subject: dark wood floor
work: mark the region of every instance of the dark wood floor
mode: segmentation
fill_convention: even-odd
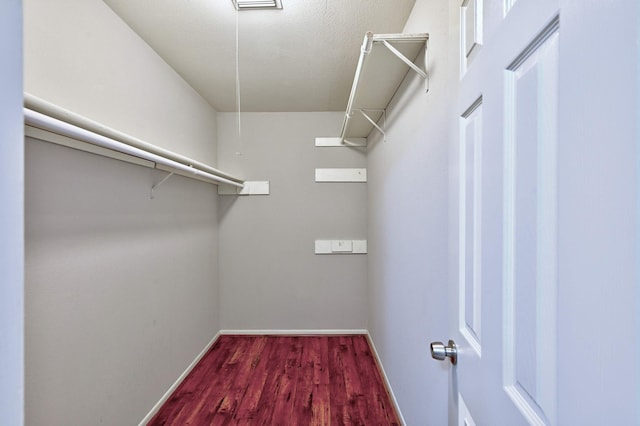
[[[365,336],[239,336],[223,335],[219,339],[180,385],[148,425],[366,425],[396,425],[400,424]]]

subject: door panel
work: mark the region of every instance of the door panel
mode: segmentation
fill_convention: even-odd
[[[475,56],[478,56],[482,44],[484,20],[483,6],[484,0],[463,0],[460,10],[460,39],[461,43],[460,54],[460,67],[461,75],[463,75],[469,67]]]
[[[458,203],[455,334],[459,355],[452,382],[453,398],[459,406],[450,412],[459,415],[451,424],[513,425],[526,424],[554,424],[556,416],[555,334],[556,248],[556,199],[557,89],[560,34],[555,1],[520,0],[516,3],[491,0],[466,0],[460,4],[460,90],[458,96],[458,135],[455,149]]]
[[[458,405],[459,409],[458,414],[458,426],[476,426],[476,424],[464,401],[464,400],[460,394],[458,394]]]
[[[460,205],[459,227],[460,231],[459,280],[459,328],[467,343],[481,356],[481,319],[482,315],[481,262],[481,179],[482,149],[482,98],[480,97],[463,113],[460,123],[460,197],[459,201]]]
[[[556,360],[557,226],[557,190],[556,155],[557,147],[558,61],[559,49],[558,20],[554,20],[506,70],[504,182],[504,294],[503,298],[504,384],[507,393],[526,419],[532,424],[555,424],[556,399]]]
[[[460,67],[451,162],[455,199],[451,243],[451,335],[458,345],[457,364],[450,369],[450,425],[561,425],[640,424],[640,340],[639,336],[640,272],[640,156],[639,139],[640,53],[635,42],[640,39],[640,4],[633,0],[599,1],[573,0],[452,0],[459,20],[457,61]],[[624,354],[621,358],[599,346],[613,347],[620,342]]]

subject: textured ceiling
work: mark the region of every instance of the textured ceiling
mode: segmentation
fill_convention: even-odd
[[[239,35],[239,51],[240,109],[244,111],[338,111],[345,110],[362,41],[366,31],[377,33],[401,33],[415,0],[282,0],[283,10],[260,11],[256,10],[236,12],[231,0],[103,0],[203,97],[218,111],[236,111],[236,22]]]

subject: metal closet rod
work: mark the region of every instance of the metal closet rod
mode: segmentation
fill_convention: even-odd
[[[205,164],[173,152],[148,143],[106,126],[41,99],[28,93],[24,93],[24,115],[26,124],[112,150],[135,156],[213,181],[243,188],[244,184],[242,180]]]

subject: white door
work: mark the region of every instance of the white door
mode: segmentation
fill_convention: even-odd
[[[0,423],[4,425],[23,425],[24,419],[24,220],[24,145],[22,104],[23,100],[22,77],[22,2],[18,0],[2,0],[0,4],[0,96]]]
[[[637,0],[452,0],[459,11],[460,77],[451,160],[455,177],[452,192],[457,197],[451,246],[451,336],[457,345],[457,364],[450,369],[450,425],[585,425],[640,424],[640,313],[638,221],[640,214],[638,127],[640,123],[639,107],[638,27],[640,12]]]

